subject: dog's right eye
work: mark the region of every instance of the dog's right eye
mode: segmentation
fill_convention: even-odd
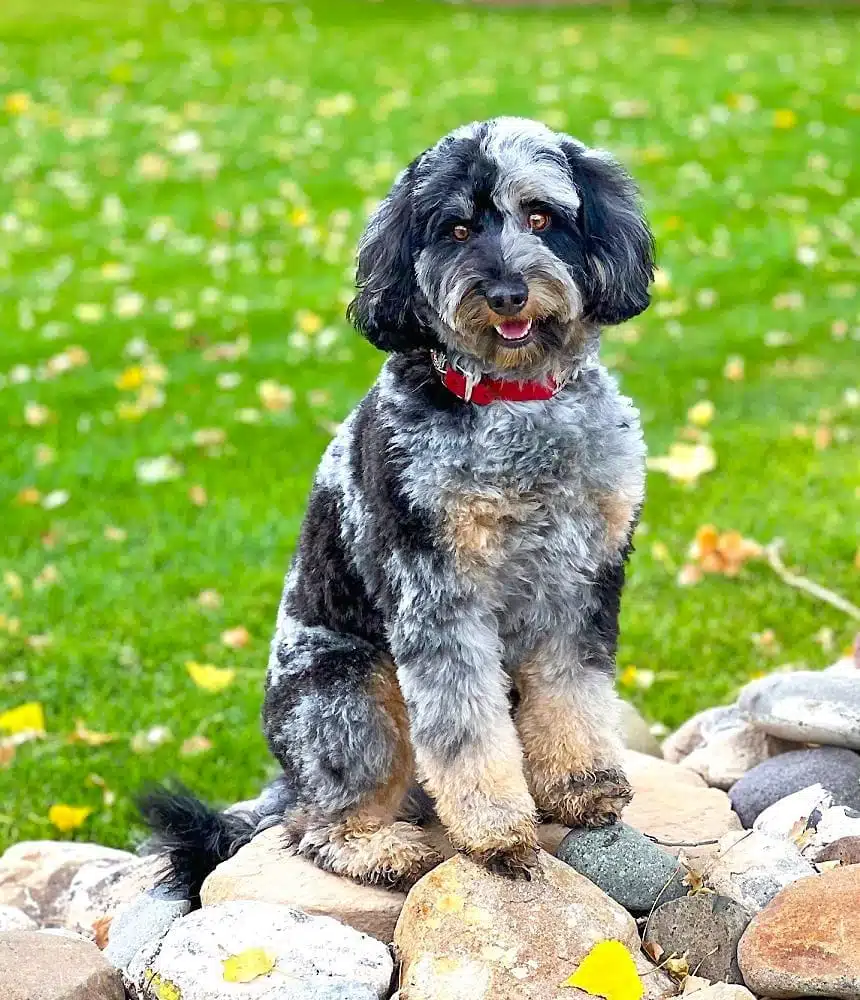
[[[461,224],[457,224],[452,227],[451,233],[454,239],[459,242],[464,242],[470,237],[471,231],[467,225]]]

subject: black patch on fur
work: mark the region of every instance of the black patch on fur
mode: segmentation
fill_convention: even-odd
[[[255,826],[245,817],[221,813],[208,806],[185,789],[156,786],[141,794],[137,803],[140,813],[153,834],[149,845],[151,853],[162,854],[165,866],[156,883],[174,899],[190,899],[195,906],[200,904],[200,893],[204,880],[219,864],[232,856],[251,839]]]
[[[564,147],[573,181],[582,201],[579,221],[585,258],[580,277],[584,291],[585,317],[600,325],[615,325],[643,312],[650,303],[649,285],[653,278],[654,258],[654,240],[640,206],[637,188],[625,170],[615,162],[584,154],[580,147],[568,141]],[[564,260],[571,260],[568,248],[561,247],[556,251]],[[546,241],[552,246],[551,236]]]

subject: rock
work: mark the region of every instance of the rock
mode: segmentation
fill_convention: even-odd
[[[743,718],[736,705],[709,709],[694,716],[663,743],[663,755],[666,760],[681,764],[699,774],[709,786],[726,790],[752,768],[777,754],[793,749],[795,745],[765,733]]]
[[[699,990],[694,991],[697,997],[701,1000],[755,1000],[754,994],[743,986],[735,984],[731,984],[718,982]]]
[[[659,945],[667,957],[671,955],[686,956],[691,970],[696,970],[696,975],[709,979],[732,983],[742,983],[737,957],[737,945],[750,920],[750,915],[746,909],[734,900],[720,895],[698,894],[675,899],[659,906],[651,916],[645,935],[645,942]]]
[[[830,844],[846,837],[860,837],[860,813],[844,806],[833,805],[833,795],[817,784],[801,790],[775,803],[760,814],[755,823],[755,828],[771,835],[792,838],[801,842],[804,857],[813,857]]]
[[[108,942],[104,952],[105,958],[116,968],[125,970],[139,950],[150,942],[158,941],[164,936],[175,921],[189,913],[192,905],[190,900],[165,898],[163,893],[157,891],[144,893],[120,908],[110,923]]]
[[[404,893],[381,887],[360,885],[342,877],[323,871],[306,859],[290,854],[285,845],[282,827],[273,827],[259,834],[232,858],[218,866],[205,881],[201,893],[202,906],[208,906],[232,900],[261,901],[288,905],[312,914],[330,916],[356,929],[388,943],[392,940],[396,922],[406,897]],[[539,830],[540,843],[549,852],[554,852],[567,833],[568,828],[555,824],[542,824]],[[427,837],[445,858],[455,854],[440,825],[427,828]]]
[[[557,857],[585,876],[627,910],[635,914],[649,913],[657,900],[666,901],[686,894],[688,888],[683,881],[687,871],[675,857],[657,846],[637,831],[623,823],[596,829],[573,829],[558,847]]]
[[[541,851],[538,871],[532,881],[512,881],[495,875],[461,855],[455,856],[424,876],[410,892],[396,928],[395,945],[401,959],[400,1000],[541,1000],[561,993],[558,988],[597,942],[608,939],[620,940],[634,955],[639,953],[639,941],[634,919],[595,885],[567,865]]]
[[[860,992],[860,867],[850,866],[826,872],[811,880],[800,880],[782,891],[753,920],[740,941],[739,962],[747,986],[756,993],[775,998],[811,997],[817,996],[858,1000]]]
[[[20,930],[35,930],[38,926],[34,920],[23,911],[15,907],[4,905],[0,905],[0,932]]]
[[[126,971],[126,982],[139,1000],[164,1000],[165,995],[180,998],[184,1000],[229,1000],[240,997],[269,1000],[379,1000],[388,996],[394,963],[385,944],[327,917],[313,916],[283,905],[261,902],[228,902],[200,909],[176,921],[160,941],[152,942],[137,953]],[[223,961],[248,949],[263,949],[275,962],[272,972],[243,989],[223,980]]]
[[[719,894],[734,900],[750,912],[758,912],[781,890],[799,879],[814,876],[816,871],[791,840],[771,837],[761,832],[748,832],[732,832],[721,838],[716,856],[708,866],[706,873],[707,884]]]
[[[91,862],[80,868],[69,885],[67,905],[63,919],[64,926],[94,940],[105,919],[111,919],[123,905],[137,898],[143,893],[153,888],[163,867],[163,859],[150,855],[143,857],[132,856],[116,863]]]
[[[822,672],[829,676],[839,676],[848,677],[856,680],[860,678],[860,662],[854,655],[840,659]],[[860,652],[860,644],[858,644],[858,652]]]
[[[761,812],[753,824],[753,828],[772,837],[791,838],[811,824],[813,828],[824,812],[833,805],[833,795],[820,784],[815,784],[799,790],[777,801]],[[799,829],[797,824],[804,824]]]
[[[860,749],[860,680],[853,677],[807,671],[771,674],[747,686],[741,693],[738,704],[743,715],[760,729],[772,735],[795,741],[819,743],[831,746]]]
[[[30,841],[12,845],[0,859],[0,903],[19,908],[39,924],[45,926],[62,926],[68,906],[68,890],[77,872],[87,863],[105,866],[135,857],[129,853],[86,843],[46,841]]]
[[[286,850],[282,828],[274,827],[260,834],[230,859],[217,867],[205,881],[201,893],[201,903],[207,907],[234,900],[260,901],[287,905],[311,914],[330,916],[358,930],[386,942],[392,941],[395,925],[406,897],[403,893],[376,886],[363,886],[337,875],[323,871],[310,861],[291,854]]]
[[[846,749],[834,747],[820,747],[787,752],[764,762],[751,770],[729,790],[729,797],[733,806],[745,828],[750,828],[763,810],[789,795],[818,782],[832,794],[836,804],[860,810],[860,755]]]
[[[31,931],[15,931],[0,934],[0,997],[4,1000],[124,1000],[125,995],[119,974],[110,967],[93,943],[74,938]]]
[[[860,836],[844,837],[839,839],[820,850],[814,857],[816,863],[821,864],[832,861],[838,861],[843,865],[860,864]]]
[[[684,846],[684,853],[692,859],[711,853],[711,846],[702,842],[715,842],[727,832],[741,828],[739,820],[733,812],[727,795],[718,789],[708,788],[702,778],[682,766],[628,751],[624,756],[625,770],[634,790],[634,797],[623,813],[624,821],[647,836],[654,838],[672,853],[677,853],[682,848],[666,846],[671,844],[702,845],[698,847]]]
[[[620,700],[620,722],[624,746],[631,750],[659,758],[661,754],[660,744],[652,732],[647,722],[633,704],[626,701]]]

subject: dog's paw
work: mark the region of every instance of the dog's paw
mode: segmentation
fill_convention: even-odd
[[[492,873],[509,879],[531,881],[539,866],[537,845],[521,844],[513,848],[508,848],[473,856],[476,860],[487,868]]]
[[[581,774],[573,774],[553,790],[549,801],[541,804],[544,818],[572,827],[602,827],[614,824],[620,817],[622,811],[632,798],[633,791],[624,773],[619,769],[605,769]]]

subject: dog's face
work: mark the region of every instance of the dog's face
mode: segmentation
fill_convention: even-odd
[[[487,370],[563,370],[577,357],[597,326],[621,322],[641,312],[649,303],[648,287],[653,273],[652,236],[641,214],[633,181],[614,160],[538,123],[522,119],[502,118],[461,127],[415,160],[402,175],[370,221],[359,246],[358,294],[349,311],[358,329],[383,350],[408,350],[423,346],[436,347],[474,360]]]

